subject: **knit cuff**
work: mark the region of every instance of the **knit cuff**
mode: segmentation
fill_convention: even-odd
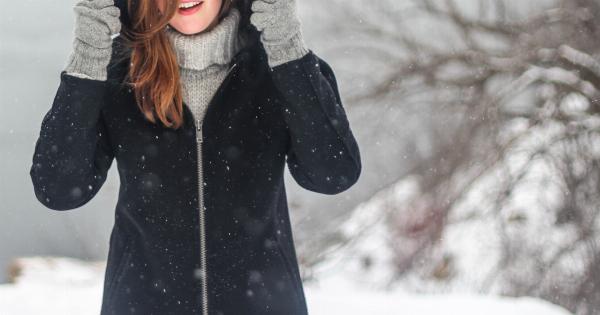
[[[73,49],[68,59],[65,69],[69,74],[79,74],[79,77],[85,77],[96,80],[105,81],[107,80],[107,69],[112,53],[112,47],[103,49],[92,46],[76,38],[73,47]]]
[[[301,30],[299,29],[293,36],[286,41],[274,43],[270,43],[263,41],[263,45],[267,54],[269,66],[272,68],[290,61],[298,59],[306,55],[309,51],[303,37]]]

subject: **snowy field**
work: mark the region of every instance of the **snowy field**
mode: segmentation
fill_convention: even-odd
[[[566,315],[571,313],[549,303],[531,298],[512,298],[466,295],[417,295],[401,292],[392,292],[386,293],[373,290],[362,290],[344,281],[332,280],[321,282],[319,286],[312,284],[305,284],[305,291],[310,315],[362,315],[366,314],[389,315],[411,314],[428,315],[440,314],[451,315],[501,315]],[[0,315],[27,315],[34,314],[57,315],[99,315],[104,266],[103,262],[93,263],[85,263],[75,259],[33,257],[20,260],[19,265],[22,269],[14,284],[0,284]]]

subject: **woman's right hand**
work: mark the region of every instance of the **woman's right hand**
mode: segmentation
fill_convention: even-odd
[[[73,49],[70,55],[65,69],[68,74],[80,77],[104,81],[107,77],[107,69],[112,53],[112,49],[113,35],[121,32],[120,10],[114,4],[114,0],[80,0],[73,8],[76,15],[76,20],[73,44]]]

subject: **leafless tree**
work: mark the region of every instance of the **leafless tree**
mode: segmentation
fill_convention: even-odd
[[[366,78],[366,86],[347,99],[354,106],[379,102],[387,102],[423,113],[423,129],[430,133],[431,150],[427,156],[413,157],[409,174],[420,176],[421,193],[409,204],[399,206],[391,221],[398,240],[396,249],[398,277],[424,268],[422,261],[435,262],[430,268],[432,278],[452,277],[452,259],[439,250],[439,238],[450,223],[490,216],[498,222],[497,233],[502,241],[501,257],[493,272],[483,279],[478,290],[489,291],[500,286],[502,294],[539,296],[581,314],[597,314],[600,310],[600,142],[600,0],[569,0],[522,2],[503,0],[460,1],[454,0],[418,0],[408,3],[386,0],[362,3],[352,0],[330,0],[324,3],[339,17],[333,21],[331,32],[348,41],[335,43],[336,49],[356,60],[366,60],[370,68],[363,71],[357,66],[356,72]],[[556,193],[548,200],[539,200],[535,209],[551,215],[552,223],[549,229],[573,230],[575,238],[554,242],[526,239],[530,212],[509,203],[533,182],[535,189],[527,188],[534,194],[542,194],[551,187]],[[489,193],[493,202],[490,211],[473,213],[462,218],[451,217],[452,212],[473,191],[481,190],[483,179],[494,177]],[[535,176],[540,168],[544,169],[544,179]],[[376,68],[378,76],[368,76]]]

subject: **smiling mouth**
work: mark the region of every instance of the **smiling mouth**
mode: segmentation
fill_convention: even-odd
[[[204,1],[196,1],[192,2],[188,2],[182,3],[179,5],[179,12],[182,13],[191,13],[197,10],[202,5]]]

